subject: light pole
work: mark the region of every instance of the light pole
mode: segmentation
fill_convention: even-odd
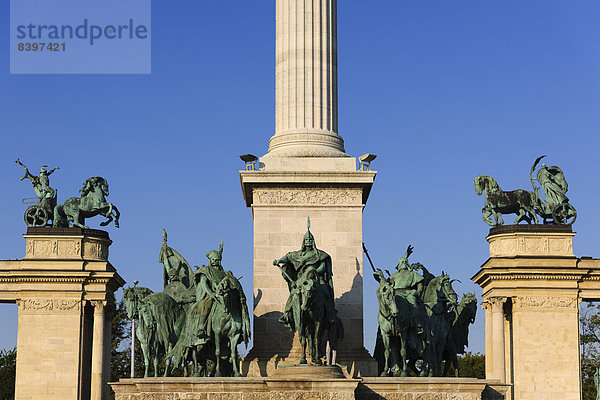
[[[131,318],[131,363],[130,378],[135,378],[135,318]],[[140,282],[136,280],[135,282],[134,280],[134,288]]]

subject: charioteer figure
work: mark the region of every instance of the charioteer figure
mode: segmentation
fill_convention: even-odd
[[[25,175],[19,180],[29,179],[33,186],[35,192],[38,198],[40,203],[45,199],[49,199],[56,198],[56,191],[50,187],[50,183],[49,176],[56,171],[60,167],[55,167],[49,171],[45,168],[49,167],[46,165],[42,165],[40,168],[40,174],[36,176],[31,174],[26,166],[17,158],[16,163],[21,166],[25,169]]]
[[[50,181],[49,176],[56,171],[60,167],[56,167],[48,171],[46,165],[40,166],[40,175],[35,175],[31,174],[27,167],[17,158],[16,163],[25,169],[25,173],[19,180],[29,179],[33,187],[36,197],[22,199],[24,204],[31,204],[26,211],[24,218],[27,226],[46,226],[53,218],[54,208],[57,203],[57,195],[56,190],[50,187]]]

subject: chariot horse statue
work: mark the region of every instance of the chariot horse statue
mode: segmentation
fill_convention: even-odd
[[[484,194],[485,198],[485,203],[482,212],[484,221],[491,226],[496,226],[505,224],[501,214],[517,214],[517,217],[513,223],[517,224],[522,221],[538,223],[538,220],[535,209],[535,199],[532,193],[523,189],[518,189],[511,191],[503,191],[493,177],[484,175],[474,178],[475,189],[478,196]]]
[[[99,215],[105,216],[108,220],[99,224],[102,226],[106,226],[113,220],[115,227],[119,228],[119,220],[120,214],[116,206],[106,200],[105,196],[109,196],[109,186],[106,180],[102,177],[96,176],[87,179],[80,190],[81,198],[74,197],[67,200],[63,204],[58,204],[54,209],[53,227],[68,227],[71,225],[85,229],[89,229],[85,224],[85,219]]]

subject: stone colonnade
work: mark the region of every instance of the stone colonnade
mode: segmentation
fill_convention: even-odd
[[[33,400],[49,399],[104,400],[109,397],[110,357],[112,309],[114,302],[113,292],[125,283],[108,260],[108,249],[111,243],[107,233],[103,231],[72,228],[28,228],[26,238],[26,256],[21,260],[0,261],[0,302],[16,302],[18,306],[17,359],[15,398]]]
[[[492,228],[487,239],[490,244],[490,257],[472,279],[482,287],[486,322],[485,327],[486,377],[513,385],[509,398],[523,400],[546,399],[579,400],[581,388],[579,337],[579,305],[582,300],[600,300],[600,260],[575,257],[573,253],[573,233],[570,226],[514,225]]]

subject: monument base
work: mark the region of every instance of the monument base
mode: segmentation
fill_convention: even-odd
[[[485,311],[485,357],[486,377],[513,384],[512,397],[521,400],[553,399],[570,400],[580,400],[581,391],[579,324],[579,302],[583,299],[597,299],[600,292],[597,284],[600,271],[600,261],[589,258],[578,259],[573,252],[573,234],[571,226],[557,225],[512,225],[492,228],[487,238],[490,248],[490,257],[481,267],[480,271],[471,279],[483,289],[483,307]]]
[[[281,366],[299,364],[301,353],[298,346],[294,346],[286,353],[262,353],[253,348],[242,361],[242,375],[250,377],[272,377],[276,370]],[[336,361],[343,371],[345,376],[356,378],[368,376],[377,376],[377,362],[364,347],[353,351],[341,349],[337,352]]]
[[[334,365],[330,366],[310,365],[290,365],[286,366],[280,366],[273,372],[272,377],[274,378],[297,379],[342,379],[346,378],[340,366]]]
[[[15,387],[15,399],[50,400],[108,399],[108,389],[107,382],[110,376],[110,355],[112,307],[114,292],[125,283],[108,260],[108,251],[111,241],[107,232],[92,229],[29,227],[25,235],[26,243],[25,257],[20,260],[0,260],[0,302],[8,303],[17,302],[18,308],[17,353]]]
[[[511,385],[501,384],[496,381],[463,378],[392,378],[336,379],[263,378],[146,378],[142,379],[122,379],[118,382],[110,384],[115,393],[115,400],[264,400],[302,399],[329,400],[379,400],[383,399],[394,400],[500,400],[507,399],[506,394]]]

